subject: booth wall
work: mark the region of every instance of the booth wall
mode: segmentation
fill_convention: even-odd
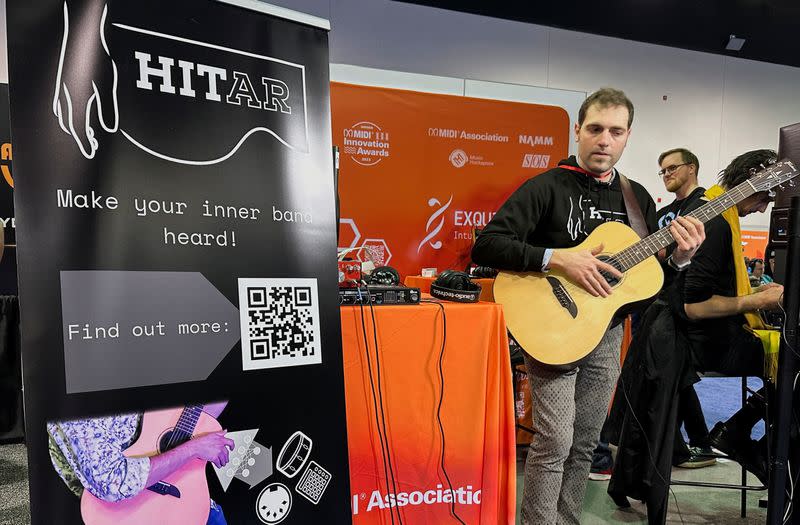
[[[630,144],[619,167],[648,188],[655,198],[670,200],[655,172],[657,155],[668,148],[683,146],[695,151],[701,161],[700,180],[703,185],[711,185],[717,172],[739,153],[752,148],[777,147],[778,127],[800,121],[800,99],[796,95],[800,81],[800,68],[764,63],[510,21],[385,0],[274,0],[269,2],[331,20],[330,42],[331,63],[398,72],[383,76],[386,86],[431,91],[430,83],[447,85],[447,79],[466,79],[586,92],[608,85],[624,89],[637,108]],[[0,28],[0,82],[7,82],[5,19],[4,14]],[[767,228],[769,214],[756,214],[743,219],[744,226],[753,229]],[[331,80],[359,83],[359,71],[352,68],[343,76],[334,69]],[[0,0],[4,13],[5,0]]]

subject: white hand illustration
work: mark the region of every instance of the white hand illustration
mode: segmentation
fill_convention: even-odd
[[[88,159],[93,158],[100,145],[92,123],[98,122],[107,133],[117,132],[119,121],[117,98],[117,87],[118,77],[116,64],[111,58],[105,35],[107,5],[103,5],[102,14],[98,8],[90,7],[86,9],[95,9],[96,13],[87,13],[81,20],[96,19],[98,40],[74,38],[70,41],[68,4],[64,2],[64,31],[58,67],[53,102],[53,111],[63,131],[73,137],[83,155]],[[102,97],[98,82],[104,89]],[[107,89],[110,78],[111,90]]]

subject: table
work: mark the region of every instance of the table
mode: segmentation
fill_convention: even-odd
[[[411,276],[407,276],[404,280],[405,286],[420,288],[421,293],[429,293],[431,284],[435,281],[435,277]],[[481,285],[480,301],[494,302],[493,288],[494,284],[494,278],[480,278],[478,279],[472,279],[472,281]]]
[[[450,514],[449,486],[441,467],[442,448],[447,473],[457,496],[456,513],[466,524],[514,524],[516,472],[513,400],[506,328],[501,306],[491,303],[424,302],[418,305],[362,307],[350,306],[341,307],[351,491],[354,524],[390,524],[390,501],[395,500],[404,524],[458,523]],[[441,409],[444,441],[436,419],[441,390],[439,363],[445,317],[447,326],[443,359],[444,393]],[[377,422],[385,419],[386,437],[396,490],[384,466],[381,439]],[[373,335],[373,326],[377,327],[380,386]]]

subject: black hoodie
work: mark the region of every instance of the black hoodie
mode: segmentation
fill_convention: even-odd
[[[610,184],[597,181],[588,175],[560,167],[564,165],[578,167],[575,157],[571,156],[556,167],[526,181],[509,197],[478,237],[472,251],[472,259],[476,264],[501,270],[520,271],[541,271],[544,252],[549,248],[566,248],[578,245],[598,226],[604,222],[615,221],[629,225],[618,173],[613,178]],[[651,233],[657,230],[656,211],[654,201],[641,184],[631,181],[633,191]]]

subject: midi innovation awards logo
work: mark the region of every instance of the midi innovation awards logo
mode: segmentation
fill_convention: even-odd
[[[355,124],[348,128],[343,130],[343,137],[344,153],[349,156],[355,162],[364,166],[372,166],[378,164],[385,158],[390,157],[390,137],[389,132],[383,129],[378,125],[374,123],[366,121],[362,121]]]

